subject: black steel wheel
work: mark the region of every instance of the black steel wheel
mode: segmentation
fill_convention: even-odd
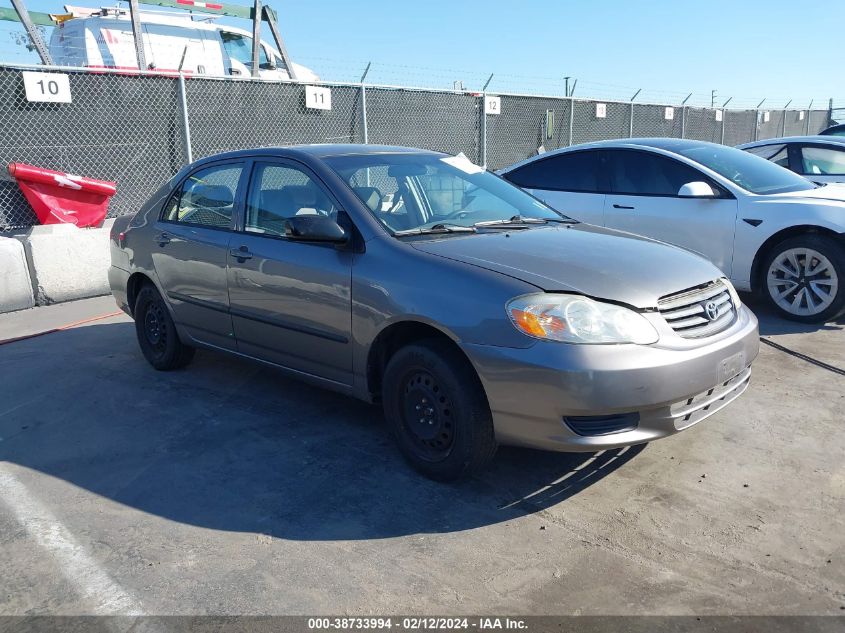
[[[390,358],[383,377],[382,394],[386,421],[403,455],[412,466],[432,479],[450,481],[478,472],[492,459],[496,449],[492,417],[483,388],[471,364],[455,346],[446,341],[430,340],[403,347]]]
[[[195,350],[181,342],[172,319],[160,294],[151,284],[141,289],[136,300],[133,312],[135,321],[137,339],[142,352],[149,363],[158,370],[170,370],[184,367],[192,360]]]

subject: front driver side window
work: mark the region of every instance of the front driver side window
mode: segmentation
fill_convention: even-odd
[[[237,188],[243,169],[242,164],[226,164],[213,166],[199,170],[190,175],[170,199],[164,211],[163,217],[165,221],[228,229],[231,225]]]
[[[331,200],[320,185],[305,172],[292,166],[273,163],[256,163],[247,200],[245,231],[276,236],[285,236],[285,219],[298,215],[323,215],[336,218],[337,210]]]

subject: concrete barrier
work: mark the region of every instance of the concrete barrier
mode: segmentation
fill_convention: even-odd
[[[0,237],[0,313],[30,308],[34,306],[33,288],[23,244],[14,238]]]
[[[110,290],[107,277],[110,261],[109,232],[114,220],[107,220],[103,227],[81,229],[69,224],[35,226],[24,236],[18,236],[24,246],[33,283],[34,297],[37,304],[42,305],[108,294]]]

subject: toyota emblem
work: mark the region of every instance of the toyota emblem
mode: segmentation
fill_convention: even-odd
[[[709,301],[703,304],[704,311],[706,316],[710,321],[714,321],[719,315],[719,309],[717,305],[714,301]]]

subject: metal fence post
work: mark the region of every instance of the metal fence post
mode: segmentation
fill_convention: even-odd
[[[810,123],[810,118],[812,110],[813,102],[812,98],[807,109],[806,115],[805,128],[805,135],[809,135]]]
[[[367,107],[366,92],[366,86],[362,83],[360,88],[361,90],[362,116],[363,143],[367,145],[369,141],[368,136]]]
[[[725,128],[727,115],[728,111],[726,109],[722,109],[722,117],[721,126],[720,139],[720,143],[724,145],[725,135]]]
[[[480,158],[481,166],[486,169],[487,165],[487,137],[486,120],[485,107],[486,93],[482,92],[480,98]]]
[[[571,146],[573,143],[573,134],[574,112],[574,99],[570,98],[569,118],[568,129],[568,141],[567,146]]]
[[[363,138],[364,144],[368,144],[368,133],[367,110],[366,91],[366,87],[364,82],[371,66],[371,62],[368,62],[360,79],[360,84],[362,104],[362,116]],[[369,168],[367,171],[368,185],[369,187]]]
[[[183,149],[186,165],[193,162],[189,117],[186,93],[186,87],[184,77],[184,73],[180,72],[178,78],[179,97],[181,108],[181,116],[183,139]]]
[[[685,137],[685,128],[686,110],[686,106],[682,106],[681,117],[681,134],[680,136],[683,140]]]

